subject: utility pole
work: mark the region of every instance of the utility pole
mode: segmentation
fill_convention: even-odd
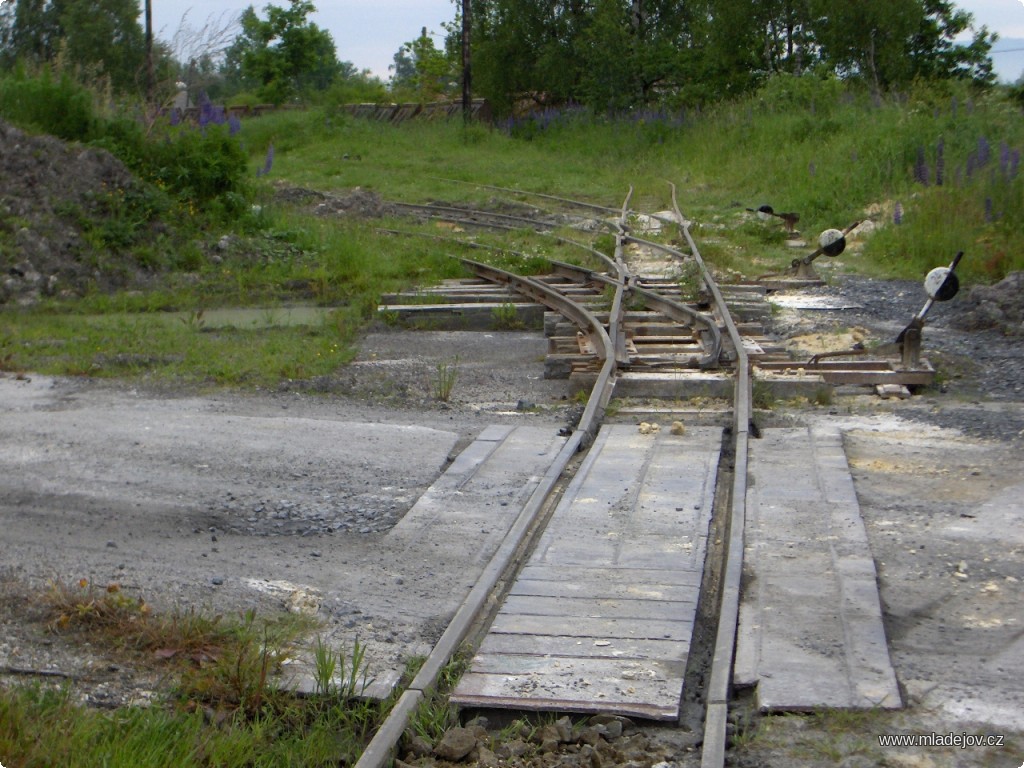
[[[471,58],[470,41],[471,19],[471,0],[462,0],[462,107],[464,123],[468,124],[471,118],[472,107],[471,84]]]
[[[152,5],[151,0],[145,0],[145,35],[146,57],[146,97],[148,102],[152,104],[154,100],[154,81],[153,48],[152,11]]]

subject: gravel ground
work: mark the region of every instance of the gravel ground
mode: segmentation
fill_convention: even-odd
[[[73,672],[83,699],[102,706],[151,698],[159,682],[153,674],[42,632],[32,618],[36,591],[50,577],[120,583],[159,607],[196,605],[218,610],[313,605],[338,642],[366,641],[373,663],[392,668],[435,641],[447,617],[418,618],[423,597],[437,578],[436,563],[397,579],[386,533],[456,454],[490,423],[566,425],[576,410],[564,382],[542,379],[545,340],[535,333],[407,332],[379,329],[365,336],[357,362],[323,380],[290,384],[273,393],[203,395],[144,391],[109,383],[0,376],[0,524],[4,526],[0,666]],[[809,410],[785,405],[765,419],[783,424],[823,418],[841,424],[879,572],[893,659],[911,707],[887,720],[835,730],[832,722],[799,717],[740,719],[732,764],[778,766],[861,765],[926,766],[1019,765],[1024,756],[1019,735],[1005,751],[908,750],[883,752],[862,747],[867,733],[897,731],[1019,732],[1024,730],[1020,638],[1024,543],[1006,532],[1020,530],[1020,477],[1024,474],[1021,340],[990,331],[966,332],[952,327],[957,302],[935,307],[924,333],[925,354],[939,369],[940,385],[908,400],[881,400],[860,390],[841,392],[831,406]],[[836,276],[830,286],[804,292],[850,308],[778,312],[775,329],[782,337],[863,329],[867,342],[891,340],[925,301],[919,285]],[[586,753],[589,768],[600,765],[695,764],[688,738],[677,732],[627,728],[621,741],[600,750],[566,742],[547,755],[506,765],[552,766]],[[437,376],[443,366],[453,366],[457,376],[449,403],[434,398]]]

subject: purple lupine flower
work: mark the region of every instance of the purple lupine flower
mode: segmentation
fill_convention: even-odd
[[[901,225],[903,216],[903,210],[901,204],[897,201],[894,206],[893,215],[893,223],[897,226]]]
[[[917,152],[917,157],[914,168],[914,180],[926,187],[929,185],[929,171],[925,155],[925,151],[923,146],[919,146]]]
[[[231,114],[228,119],[229,133],[232,136],[237,135],[240,131],[242,126],[241,121],[236,114]]]
[[[1008,177],[1008,180],[1012,181],[1016,179],[1019,170],[1020,160],[1020,150],[1014,149],[1010,154]]]
[[[983,136],[978,138],[978,147],[977,154],[978,168],[983,167],[988,164],[991,156],[991,152],[989,143],[986,138]]]
[[[181,116],[180,112],[177,107],[172,107],[169,113],[169,124],[173,127],[179,125],[181,121]]]
[[[936,147],[936,155],[935,182],[937,186],[942,186],[944,182],[944,173],[945,169],[944,154],[944,139],[940,137]]]
[[[1000,142],[999,153],[999,168],[1004,177],[1008,176],[1010,153],[1009,145],[1004,141]]]
[[[268,147],[264,165],[262,168],[257,170],[256,175],[260,177],[268,175],[273,165],[274,155],[274,148],[272,142]]]
[[[993,208],[993,202],[991,197],[986,197],[984,205],[985,218],[986,223],[990,223],[994,221]]]
[[[212,121],[212,103],[207,95],[205,91],[201,91],[198,98],[199,105],[198,124],[200,128],[204,128]]]

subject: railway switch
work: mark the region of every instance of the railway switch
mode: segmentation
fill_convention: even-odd
[[[921,332],[927,314],[936,301],[941,302],[947,301],[955,297],[959,290],[959,280],[955,272],[956,268],[963,256],[963,251],[959,251],[948,267],[939,267],[930,271],[924,281],[924,288],[928,299],[922,308],[896,338],[896,342],[899,347],[904,367],[910,368],[918,366],[920,359]]]
[[[796,225],[800,219],[799,214],[792,212],[775,212],[771,205],[762,205],[755,209],[748,208],[745,210],[758,214],[759,218],[766,219],[769,217],[775,217],[782,220],[788,233],[792,235],[799,235]]]
[[[846,237],[860,222],[856,221],[844,230],[834,229],[828,229],[822,232],[819,237],[819,247],[813,252],[801,258],[794,258],[789,268],[784,273],[769,273],[755,278],[759,282],[766,280],[776,284],[780,279],[802,285],[819,285],[824,283],[813,267],[813,262],[822,255],[835,257],[844,252],[847,244]]]

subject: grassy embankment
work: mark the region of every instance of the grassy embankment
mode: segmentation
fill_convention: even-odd
[[[750,275],[784,267],[793,254],[784,248],[782,226],[750,219],[742,210],[765,203],[801,214],[800,228],[811,240],[825,228],[841,228],[872,213],[881,228],[860,251],[842,256],[843,269],[916,279],[962,250],[967,254],[959,270],[965,283],[994,281],[1024,265],[1024,183],[1018,170],[1024,130],[1019,108],[1002,95],[932,90],[883,101],[847,92],[837,83],[779,80],[753,98],[685,116],[646,115],[611,121],[566,114],[495,130],[453,122],[378,124],[316,111],[282,113],[246,121],[236,137],[249,155],[244,215],[211,219],[193,205],[172,210],[188,258],[167,259],[148,290],[49,300],[29,312],[7,308],[0,317],[0,364],[6,369],[77,375],[133,377],[198,385],[271,386],[278,381],[323,375],[352,358],[359,329],[370,319],[380,293],[460,274],[451,255],[483,256],[437,240],[382,235],[380,225],[447,235],[436,227],[338,217],[314,217],[273,199],[274,185],[285,184],[343,193],[358,186],[391,200],[472,202],[485,205],[499,193],[450,180],[518,188],[618,206],[633,185],[633,208],[650,212],[668,206],[670,180],[678,185],[682,210],[696,221],[705,256],[723,268]],[[203,323],[203,311],[222,306],[276,307],[306,301],[334,309],[314,325],[212,328]],[[572,258],[570,251],[523,231],[511,237],[476,233],[474,239],[533,254]],[[233,233],[238,237],[214,260],[199,245]],[[269,174],[255,178],[271,143],[276,151]],[[524,196],[523,201],[545,208],[551,204]]]

